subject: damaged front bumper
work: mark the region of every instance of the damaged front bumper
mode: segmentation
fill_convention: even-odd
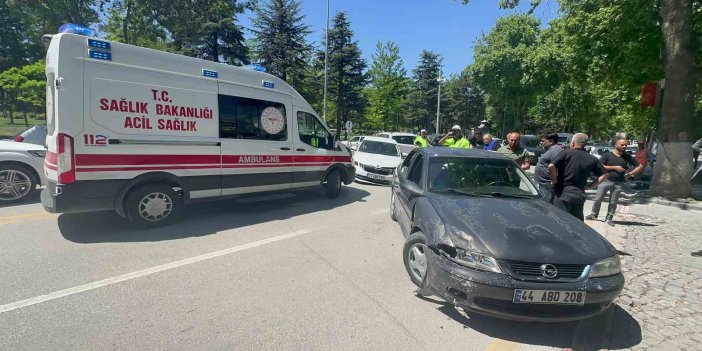
[[[457,264],[431,250],[425,250],[428,263],[425,285],[420,291],[428,291],[455,305],[478,313],[511,320],[550,322],[558,322],[584,319],[605,311],[620,294],[624,286],[624,278],[622,274],[609,277],[595,278],[572,282],[534,282],[518,280],[508,275],[474,270]],[[553,290],[560,291],[586,291],[585,305],[526,304],[512,302],[515,289]]]

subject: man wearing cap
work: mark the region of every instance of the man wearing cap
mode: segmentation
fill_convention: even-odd
[[[420,135],[417,136],[414,141],[414,145],[418,146],[419,147],[428,147],[429,145],[429,141],[427,138],[427,130],[423,128],[420,132]]]
[[[447,147],[464,148],[471,148],[471,144],[467,139],[462,136],[461,129],[460,125],[454,125],[451,131],[444,136],[438,143]]]

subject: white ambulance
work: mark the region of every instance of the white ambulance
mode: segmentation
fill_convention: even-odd
[[[46,187],[41,196],[43,206],[51,213],[113,210],[140,226],[153,226],[170,222],[184,206],[200,199],[212,199],[256,193],[324,186],[329,197],[337,196],[343,184],[352,183],[355,175],[350,150],[338,143],[308,103],[290,86],[280,79],[262,72],[69,33],[60,33],[50,37],[46,59],[48,150],[45,160]]]

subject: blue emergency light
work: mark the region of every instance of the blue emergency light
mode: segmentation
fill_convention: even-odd
[[[218,72],[216,71],[204,69],[202,70],[203,76],[207,77],[216,78],[218,77]]]
[[[107,52],[93,50],[89,50],[89,57],[95,59],[110,61],[111,61],[112,58],[111,53]]]
[[[88,46],[91,47],[99,49],[110,50],[111,46],[109,42],[92,39],[88,39]]]
[[[251,69],[255,70],[256,71],[262,72],[266,72],[266,70],[264,66],[259,63],[254,63],[250,65]]]
[[[62,25],[59,29],[59,33],[69,33],[81,35],[85,36],[94,37],[95,35],[94,31],[91,29],[87,27],[71,23],[67,23]]]

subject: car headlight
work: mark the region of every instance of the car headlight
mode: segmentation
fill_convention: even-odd
[[[26,152],[36,157],[39,157],[44,158],[46,154],[46,151],[44,150],[29,150]]]
[[[477,252],[469,250],[465,250],[456,248],[455,252],[446,252],[451,250],[441,251],[448,259],[460,265],[479,270],[497,273],[502,273],[502,272],[497,262],[493,257]]]
[[[619,255],[618,255],[597,261],[591,269],[590,277],[603,277],[615,275],[621,273],[621,267]]]

